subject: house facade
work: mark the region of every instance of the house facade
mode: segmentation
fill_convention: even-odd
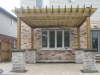
[[[89,1],[82,2],[78,0],[21,0],[21,8],[17,9],[15,9],[15,12],[18,17],[18,26],[17,33],[18,37],[17,42],[17,48],[19,48],[24,49],[28,51],[32,50],[36,50],[36,62],[74,62],[75,60],[75,48],[92,48],[92,45],[95,45],[97,43],[96,40],[97,40],[95,36],[94,37],[95,32],[93,30],[93,35],[91,35],[92,33],[92,28],[97,27],[96,30],[100,28],[98,27],[99,21],[99,10],[98,12],[99,7],[99,2],[95,1],[98,3],[94,4],[91,4],[95,2]],[[32,58],[32,54],[28,54],[27,57],[28,59],[28,57]],[[92,40],[92,36],[94,36],[93,39],[93,41]],[[96,48],[96,46],[93,47]],[[91,6],[94,5],[96,6]],[[96,9],[97,7],[98,9]],[[91,43],[93,42],[93,44]]]
[[[15,46],[13,44],[15,43],[16,39],[16,24],[17,20],[15,16],[14,16],[4,9],[0,7],[0,63],[2,61],[6,61],[11,59],[11,49]]]

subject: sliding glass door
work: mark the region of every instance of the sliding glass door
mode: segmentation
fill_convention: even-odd
[[[92,47],[98,50],[97,54],[100,54],[100,30],[93,30],[92,33]]]

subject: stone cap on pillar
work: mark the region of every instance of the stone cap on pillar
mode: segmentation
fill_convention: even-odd
[[[25,49],[20,49],[15,48],[11,50],[13,51],[11,52],[25,52]]]
[[[74,50],[79,51],[83,51],[85,49],[83,48],[74,48]]]
[[[83,48],[84,52],[97,52],[97,49],[89,48],[84,48],[84,50]]]
[[[89,48],[74,48],[74,50],[79,51],[90,52],[97,52],[97,49]]]
[[[24,50],[32,51],[36,51],[38,49],[26,49]]]

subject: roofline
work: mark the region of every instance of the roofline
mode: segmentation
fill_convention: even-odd
[[[4,34],[0,34],[0,40],[8,40],[6,39],[11,40],[16,40],[16,37],[10,36]]]
[[[0,12],[2,12],[8,16],[14,19],[15,20],[17,20],[17,18],[12,14],[6,10],[4,8],[0,7]]]

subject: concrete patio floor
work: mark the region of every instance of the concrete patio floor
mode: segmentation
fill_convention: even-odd
[[[100,75],[100,73],[86,73],[81,73],[80,71],[82,68],[82,64],[68,63],[44,63],[30,64],[26,65],[27,72],[25,73],[15,73],[11,72],[12,66],[12,64],[10,63],[0,63],[0,69],[3,69],[4,71],[3,75],[4,74],[13,75]],[[100,63],[97,63],[97,68],[99,72],[100,72]]]

